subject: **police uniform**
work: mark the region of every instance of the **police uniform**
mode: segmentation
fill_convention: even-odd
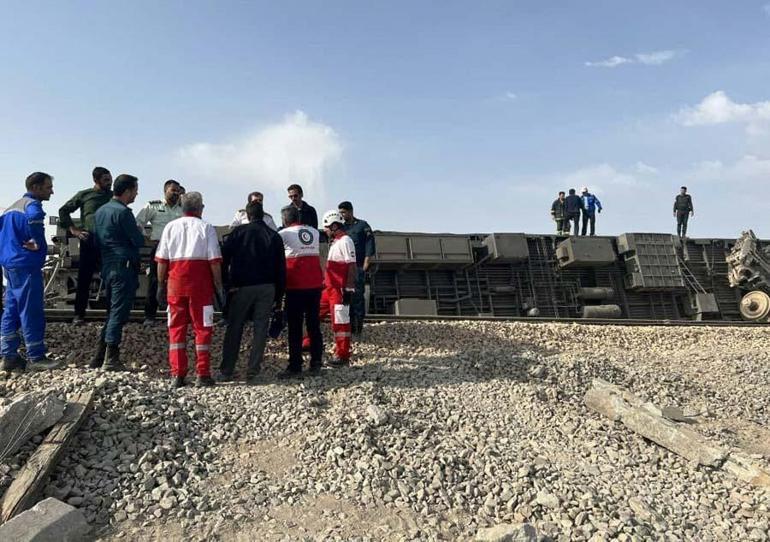
[[[343,229],[353,241],[355,248],[357,271],[355,288],[350,309],[350,316],[352,329],[353,333],[360,333],[363,328],[363,323],[366,311],[365,298],[365,278],[366,274],[363,268],[365,258],[375,256],[375,240],[373,232],[369,224],[364,220],[354,218],[352,222],[343,225]]]
[[[157,275],[157,263],[155,259],[155,252],[165,226],[172,221],[184,215],[180,202],[173,206],[168,205],[165,201],[155,200],[149,202],[141,209],[136,218],[137,224],[145,231],[150,227],[150,239],[153,243],[150,266],[148,290],[144,310],[145,320],[154,320],[158,312],[157,291],[158,286]]]

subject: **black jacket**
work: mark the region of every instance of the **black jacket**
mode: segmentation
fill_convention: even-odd
[[[225,280],[229,288],[234,288],[264,284],[274,284],[276,289],[276,300],[280,300],[284,294],[286,282],[286,265],[284,247],[281,237],[267,226],[261,219],[247,224],[236,227],[224,240],[222,249]]]
[[[318,218],[317,213],[314,207],[310,206],[307,202],[303,201],[301,206],[299,209],[299,224],[310,226],[318,230]],[[289,207],[287,205],[284,209]]]
[[[680,194],[675,197],[674,208],[673,206],[674,212],[680,212],[685,213],[694,211],[692,201],[691,194]]]
[[[551,213],[554,218],[558,220],[563,220],[566,216],[566,198],[563,202],[557,198],[552,204]]]
[[[579,214],[584,208],[582,200],[580,196],[574,194],[572,195],[568,195],[565,199],[565,208],[567,214]]]

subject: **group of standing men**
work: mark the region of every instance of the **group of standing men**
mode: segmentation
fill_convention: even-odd
[[[590,235],[595,236],[595,229],[596,213],[602,213],[602,205],[599,199],[588,191],[588,187],[582,187],[580,196],[576,195],[576,189],[570,189],[568,196],[561,190],[553,203],[550,211],[552,218],[555,222],[558,235],[570,235],[570,224],[572,224],[573,235],[579,235],[580,221],[582,216],[582,229],[580,235],[586,236],[590,224]]]
[[[289,330],[289,366],[281,377],[302,376],[302,349],[310,349],[310,372],[320,371],[323,348],[319,319],[328,315],[331,319],[335,342],[335,358],[327,364],[337,367],[349,364],[352,334],[361,333],[365,313],[364,278],[374,251],[374,236],[368,224],[354,216],[352,204],[346,201],[323,215],[321,234],[315,209],[304,201],[301,186],[294,184],[287,189],[291,203],[281,210],[282,229],[262,207],[263,195],[257,191],[249,194],[247,207],[239,211],[221,247],[214,227],[202,220],[203,198],[199,192],[188,192],[175,180],[165,181],[163,200],[151,201],[135,216],[128,206],[135,201],[139,190],[137,177],[124,174],[113,180],[109,170],[98,166],[93,171],[93,187],[79,192],[59,209],[60,224],[79,240],[80,252],[74,323],[84,322],[94,271],[100,271],[108,312],[90,367],[114,371],[126,368],[119,355],[123,329],[135,300],[140,264],[140,248],[149,245],[152,249],[149,290],[145,306],[145,324],[152,325],[159,306],[168,305],[169,357],[174,387],[184,386],[188,368],[186,341],[188,326],[192,325],[195,335],[197,384],[204,386],[214,385],[210,367],[210,353],[215,309],[227,314],[227,327],[218,380],[232,380],[244,326],[250,321],[255,329],[246,379],[258,378],[271,319],[280,333],[285,312]],[[60,363],[46,356],[42,268],[47,252],[42,205],[53,193],[53,176],[38,171],[27,178],[25,195],[0,215],[0,260],[8,285],[0,335],[4,371],[33,369],[55,369]],[[325,235],[330,244],[325,270],[321,267],[320,242]],[[18,354],[22,334],[26,343],[27,359]],[[70,215],[79,210],[80,220],[77,226]]]

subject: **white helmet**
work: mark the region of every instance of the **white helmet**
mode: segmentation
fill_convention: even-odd
[[[581,193],[586,193],[588,192],[588,188],[585,186],[584,185],[581,189]]]
[[[340,214],[337,210],[330,210],[323,215],[322,224],[323,227],[326,228],[330,227],[335,222],[340,224],[340,225],[344,224],[344,220],[342,218]]]

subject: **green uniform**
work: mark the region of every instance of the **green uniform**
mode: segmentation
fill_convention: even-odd
[[[81,227],[86,230],[93,233],[95,230],[95,215],[98,209],[107,203],[112,199],[113,194],[111,190],[103,191],[90,188],[78,192],[59,209],[59,223],[62,228],[67,229],[74,225],[70,214],[80,209]]]
[[[139,250],[144,244],[144,238],[136,223],[132,211],[119,200],[113,199],[98,210],[95,216],[95,233],[102,257],[102,278],[105,289],[108,306],[108,316],[102,331],[102,340],[109,345],[119,345],[122,338],[122,330],[129,317],[133,305],[138,284],[138,274],[140,259]]]
[[[150,239],[154,241],[159,241],[164,228],[166,224],[175,219],[184,216],[180,202],[173,206],[169,206],[165,201],[155,200],[147,203],[143,209],[137,214],[136,221],[143,230],[150,225],[151,228]]]

